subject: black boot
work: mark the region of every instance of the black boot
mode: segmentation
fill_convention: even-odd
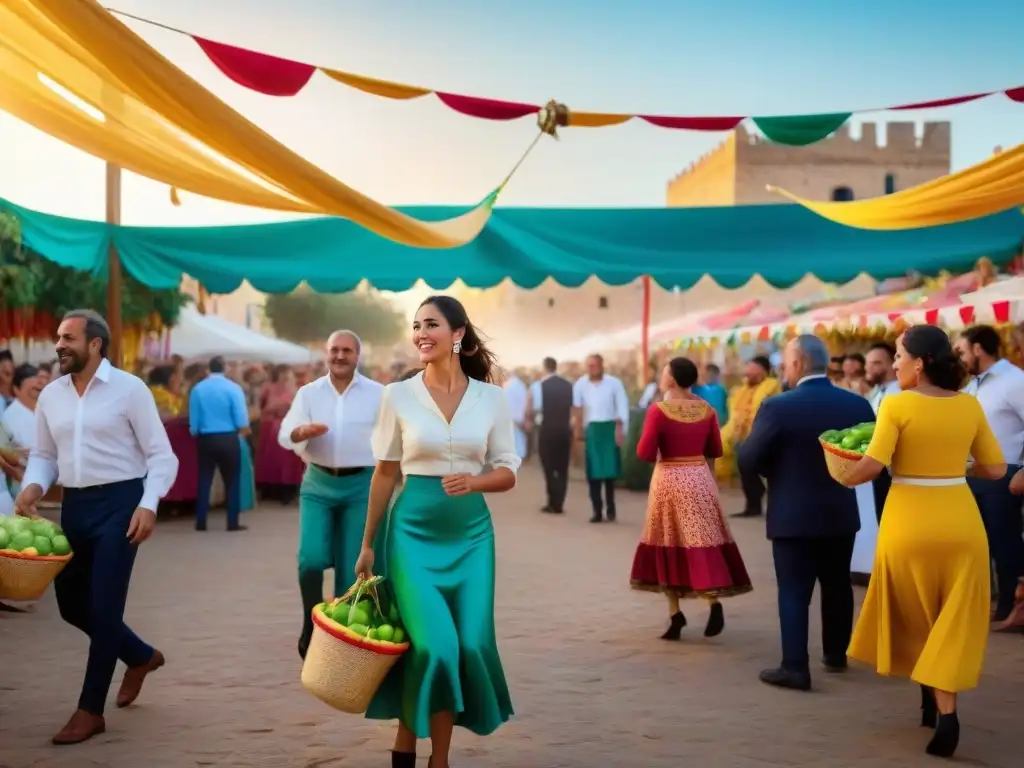
[[[717,636],[723,631],[725,624],[723,607],[720,602],[711,603],[710,612],[704,633],[704,636],[709,638]]]
[[[314,608],[323,601],[323,572],[309,571],[305,572],[299,571],[299,583],[303,609],[303,623],[298,643],[299,653],[303,659],[310,643],[313,631],[312,613]]]
[[[391,753],[392,757],[391,768],[415,768],[416,758],[416,752],[401,752],[393,750]]]
[[[930,755],[948,758],[954,756],[959,740],[960,729],[957,712],[947,714],[939,714],[934,736],[926,748],[926,753]]]
[[[936,728],[938,715],[936,703],[932,690],[928,686],[921,685],[921,710],[922,714],[921,727]]]
[[[670,619],[670,625],[660,639],[676,641],[681,638],[681,632],[687,623],[685,616],[681,611],[677,611]]]

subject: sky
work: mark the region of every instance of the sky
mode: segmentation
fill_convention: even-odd
[[[1024,86],[1024,3],[1019,0],[859,0],[471,0],[104,0],[111,7],[225,43],[347,71],[459,93],[534,103],[555,99],[580,110],[686,115],[787,114],[846,111]],[[451,111],[433,97],[396,102],[352,90],[318,73],[298,96],[285,99],[264,96],[235,85],[219,72],[189,38],[133,21],[126,22],[175,64],[281,141],[353,187],[387,204],[474,204],[498,184],[537,133],[532,117],[505,123],[476,120]],[[722,140],[724,135],[668,130],[633,121],[620,127],[566,130],[559,141],[544,139],[505,191],[503,206],[662,207],[667,181]],[[27,207],[72,217],[102,219],[104,164],[0,113],[0,196]],[[1024,141],[1024,105],[999,96],[944,110],[860,115],[856,120],[953,120],[953,170],[984,160],[997,145],[1008,147]],[[183,194],[183,206],[173,207],[166,186],[127,174],[123,189],[123,223],[133,225],[190,226],[284,220],[288,214],[250,209]]]

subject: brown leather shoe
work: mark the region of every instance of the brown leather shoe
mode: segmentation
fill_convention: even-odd
[[[88,740],[94,736],[105,732],[105,719],[101,716],[93,714],[79,708],[71,717],[67,723],[52,740],[53,745],[69,745],[81,743]]]
[[[144,681],[148,674],[162,667],[166,662],[165,658],[159,650],[155,650],[149,662],[128,669],[125,674],[116,699],[116,707],[121,708],[129,706],[137,699],[140,694]]]

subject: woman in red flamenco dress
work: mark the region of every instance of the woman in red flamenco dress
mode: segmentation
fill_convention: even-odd
[[[723,514],[714,477],[713,462],[723,454],[717,415],[709,404],[689,391],[699,378],[695,364],[682,356],[671,360],[661,373],[661,391],[665,393],[663,400],[649,407],[637,449],[639,459],[656,463],[651,483],[643,533],[635,554],[630,581],[634,589],[664,593],[669,601],[670,626],[661,639],[679,640],[687,621],[680,607],[680,598],[702,598],[711,605],[704,636],[713,638],[724,630],[724,613],[719,599],[752,591],[751,581]]]

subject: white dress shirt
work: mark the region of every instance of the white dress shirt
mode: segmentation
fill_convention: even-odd
[[[144,478],[144,490],[139,506],[155,512],[159,501],[170,489],[177,475],[179,462],[172,450],[152,394],[142,380],[131,374],[114,368],[107,360],[103,360],[82,396],[78,395],[70,375],[64,375],[48,384],[39,396],[36,412],[37,425],[36,442],[31,452],[22,485],[38,484],[45,493],[57,480],[63,487],[75,489]]]
[[[307,462],[334,469],[372,467],[375,463],[371,443],[372,432],[384,389],[383,385],[356,372],[346,390],[340,395],[328,375],[307,384],[298,390],[279,430],[278,441],[283,448],[294,451]],[[291,433],[296,427],[317,422],[328,427],[327,434],[296,443],[291,440]]]
[[[522,380],[516,376],[513,376],[508,379],[503,388],[508,400],[511,418],[515,424],[523,424],[525,420],[527,404],[528,391]]]
[[[1006,462],[1011,465],[1020,465],[1024,451],[1024,371],[1005,359],[1000,359],[985,372],[971,380],[964,391],[977,397],[1001,448]]]
[[[595,422],[620,421],[624,430],[628,428],[629,412],[628,396],[620,378],[605,374],[596,382],[585,376],[577,380],[573,388],[573,406],[583,410],[583,426]]]
[[[646,386],[638,402],[638,407],[643,408],[649,407],[658,391],[657,382],[649,382]]]
[[[373,435],[373,452],[378,461],[400,461],[403,475],[441,476],[458,473],[479,474],[486,464],[495,468],[505,467],[516,473],[521,463],[515,447],[512,420],[505,392],[497,386],[470,379],[464,396],[449,424],[427,388],[421,373],[407,380],[386,385]]]
[[[897,379],[884,383],[877,386],[869,392],[868,397],[869,402],[877,416],[877,414],[882,402],[886,396],[899,393],[901,388]]]

